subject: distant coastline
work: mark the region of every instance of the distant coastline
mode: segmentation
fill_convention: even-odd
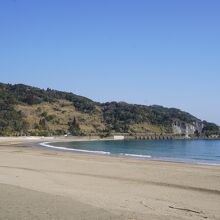
[[[149,105],[131,104],[124,102],[113,102],[99,103],[87,98],[68,92],[64,92],[51,89],[43,89],[21,84],[15,84],[15,85],[0,83],[0,101],[1,105],[0,112],[1,121],[0,136],[20,136],[24,135],[31,136],[60,136],[64,135],[83,136],[92,136],[97,135],[102,138],[124,133],[128,136],[135,136],[139,139],[166,139],[190,137],[193,138],[220,137],[220,131],[219,126],[214,123],[199,119],[189,113],[176,108],[169,108],[158,105]]]

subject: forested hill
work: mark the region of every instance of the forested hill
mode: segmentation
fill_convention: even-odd
[[[95,135],[93,134],[107,135],[111,133],[125,133],[130,134],[143,133],[166,134],[207,136],[214,135],[219,135],[219,127],[213,123],[202,121],[190,114],[174,108],[167,108],[160,106],[155,106],[135,105],[122,102],[117,102],[101,103],[95,102],[87,98],[70,93],[49,89],[41,89],[21,84],[12,85],[0,83],[0,135],[62,135],[68,133],[75,135]]]

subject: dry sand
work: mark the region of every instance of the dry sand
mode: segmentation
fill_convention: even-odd
[[[63,152],[58,152],[28,147],[11,146],[19,142],[21,146],[23,145],[24,140],[10,139],[0,139],[0,219],[72,219],[76,220],[81,219],[138,219],[143,220],[166,219],[220,219],[220,167],[216,166],[195,165],[176,163],[153,161],[134,160],[123,158],[115,158],[104,156],[100,156]]]

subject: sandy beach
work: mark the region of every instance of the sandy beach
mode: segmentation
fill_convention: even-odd
[[[0,138],[0,219],[75,219],[87,219],[91,220],[96,219],[137,219],[144,220],[149,219],[153,220],[172,219],[211,219],[215,220],[220,219],[220,167],[216,166],[199,165],[154,161],[139,160],[124,158],[116,158],[105,156],[100,156],[67,152],[61,152],[53,151],[29,146],[42,140],[37,138],[33,139],[17,138]],[[42,141],[51,141],[51,139],[44,139]]]

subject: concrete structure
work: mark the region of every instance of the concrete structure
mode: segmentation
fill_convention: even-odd
[[[126,138],[124,136],[120,135],[121,136],[117,135],[115,135],[113,136],[114,140],[124,140]]]

